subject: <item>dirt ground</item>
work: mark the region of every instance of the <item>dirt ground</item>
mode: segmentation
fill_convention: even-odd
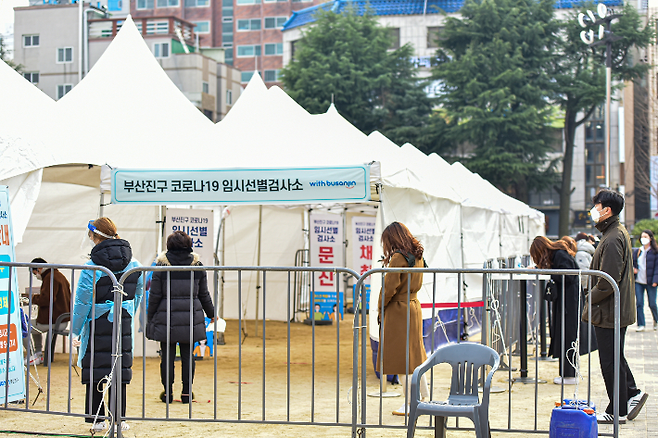
[[[312,341],[312,327],[296,323],[290,324],[290,360],[287,356],[288,324],[280,322],[267,321],[263,340],[263,324],[259,323],[257,335],[254,321],[246,321],[247,336],[240,351],[238,321],[228,321],[225,337],[226,345],[219,346],[216,364],[216,397],[214,388],[215,362],[211,357],[197,362],[194,386],[195,402],[190,405],[180,403],[180,362],[176,363],[175,400],[166,411],[166,405],[158,399],[163,388],[160,382],[158,358],[136,358],[133,368],[133,381],[128,387],[127,414],[131,428],[126,436],[161,438],[175,436],[222,437],[285,437],[306,434],[322,437],[350,436],[352,428],[344,426],[288,425],[250,423],[264,419],[271,421],[323,422],[349,424],[352,416],[351,397],[352,375],[352,322],[349,318],[338,325],[315,327],[315,346]],[[539,378],[549,382],[537,386],[515,382],[509,392],[508,371],[500,369],[494,377],[494,387],[501,392],[491,393],[490,420],[492,429],[535,429],[534,411],[538,410],[537,429],[547,430],[554,402],[560,400],[560,386],[551,383],[557,372],[557,362],[539,361]],[[0,410],[0,436],[28,436],[9,431],[90,436],[89,429],[81,417]],[[406,437],[403,417],[392,416],[391,412],[404,404],[401,396],[381,399],[377,397],[367,397],[367,412],[368,424],[397,425],[396,429],[367,428],[366,437]],[[50,398],[41,395],[32,409],[53,411],[67,413],[68,382],[68,355],[58,354],[52,365],[50,379]],[[72,414],[84,412],[84,386],[72,371],[70,403]],[[592,354],[592,398],[597,405],[601,404],[604,395],[597,357]],[[437,367],[433,384],[435,399],[448,392],[449,377],[447,368]],[[367,393],[379,392],[379,381],[374,374],[368,344]],[[48,367],[38,366],[38,379],[44,389],[48,389]],[[534,348],[529,344],[529,376],[535,376]],[[434,431],[420,428],[415,434],[419,437],[432,437]],[[474,436],[474,432],[449,431],[448,436]],[[586,379],[579,387],[579,398],[587,397]],[[31,381],[30,405],[33,401],[38,387]],[[497,433],[492,436],[521,437],[527,434]],[[582,373],[587,377],[587,356],[583,356]],[[387,391],[400,393],[400,385],[390,385]],[[429,426],[428,416],[419,420],[419,427]],[[519,368],[519,357],[512,355],[512,366]],[[565,398],[573,395],[573,387],[565,387]],[[461,420],[459,425],[471,427],[470,420]],[[243,367],[240,376],[238,362],[241,353]],[[265,380],[263,380],[263,352],[265,352]],[[290,362],[290,378],[288,390],[288,362]],[[175,421],[191,417],[194,421]],[[511,377],[520,376],[517,370]]]

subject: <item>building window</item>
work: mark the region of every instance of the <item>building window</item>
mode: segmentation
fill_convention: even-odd
[[[264,0],[265,3],[280,2],[286,2],[289,0]]]
[[[605,183],[605,149],[603,107],[599,106],[585,124],[585,184],[586,188],[585,199],[591,199]]]
[[[178,7],[181,5],[180,4],[179,0],[157,0],[157,7],[160,8],[165,8]]]
[[[73,62],[73,48],[71,47],[66,47],[62,48],[58,48],[57,51],[57,63],[69,63]]]
[[[282,16],[280,17],[265,17],[265,21],[264,26],[265,29],[277,29],[281,28],[286,21],[287,21],[288,17]]]
[[[226,93],[226,105],[232,105],[232,90],[227,90]]]
[[[273,43],[269,44],[264,44],[265,55],[282,55],[283,53],[283,44],[281,43]]]
[[[198,34],[206,34],[210,33],[210,22],[208,21],[202,21],[200,22],[193,22],[193,24],[195,24],[194,32]]]
[[[292,2],[310,2],[314,0],[312,0],[292,0]]]
[[[233,34],[231,33],[224,33],[222,36],[222,47],[233,47]]]
[[[231,16],[223,16],[222,18],[222,22],[225,23],[232,23],[233,21],[233,17]],[[232,30],[232,25],[231,27],[231,32]]]
[[[226,64],[231,65],[233,65],[233,49],[231,48],[226,48],[225,51],[225,60]]]
[[[438,42],[441,34],[443,30],[443,27],[435,26],[437,27],[427,27],[427,48],[438,48],[439,46]]]
[[[154,9],[154,0],[137,0],[137,9],[140,10]]]
[[[237,30],[240,31],[247,31],[260,30],[261,28],[261,20],[259,19],[239,19],[241,20],[237,20]]]
[[[278,70],[265,70],[264,73],[264,81],[267,82],[275,82],[279,80],[279,78],[280,70],[276,69]]]
[[[39,73],[37,72],[24,72],[23,75],[28,81],[34,84],[38,84],[39,80]]]
[[[70,92],[73,86],[72,84],[65,84],[61,85],[57,85],[57,100],[61,99],[61,98],[69,92]]]
[[[39,46],[39,35],[23,35],[23,46],[26,47],[35,47]]]
[[[168,58],[169,56],[169,43],[155,43],[153,47],[154,49],[153,53],[156,58]]]
[[[249,57],[260,56],[261,54],[261,46],[259,45],[245,45],[241,46],[237,46],[237,57]]]
[[[204,81],[203,83],[202,81],[202,92],[208,94],[209,94],[209,83]]]
[[[387,31],[388,29],[389,36],[391,43],[389,47],[390,50],[395,50],[400,48],[400,29],[398,28],[388,28]]]
[[[261,2],[261,0],[236,0],[236,4],[239,5],[243,5],[260,4]]]
[[[209,6],[209,0],[185,0],[184,3],[185,7],[205,7]]]
[[[241,72],[241,82],[244,83],[248,82],[250,80],[254,73],[253,71],[245,71]]]
[[[292,41],[291,43],[290,41],[290,46],[291,60],[295,60],[295,54],[297,41]]]

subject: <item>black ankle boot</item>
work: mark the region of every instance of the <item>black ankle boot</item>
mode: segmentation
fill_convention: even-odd
[[[162,391],[160,395],[160,398],[163,403],[167,403],[167,400],[166,391]],[[168,402],[171,403],[173,402],[173,392],[171,391],[170,390],[168,399],[169,398]]]

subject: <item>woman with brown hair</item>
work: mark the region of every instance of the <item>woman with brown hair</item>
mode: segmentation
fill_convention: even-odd
[[[131,382],[133,357],[132,318],[140,303],[143,293],[143,277],[141,272],[132,273],[123,283],[123,300],[121,310],[122,360],[121,370],[113,370],[114,360],[112,346],[114,322],[108,315],[116,311],[114,307],[115,290],[109,277],[101,271],[93,270],[82,270],[78,282],[74,302],[71,332],[76,336],[80,336],[80,347],[78,364],[82,369],[81,375],[82,383],[86,385],[85,408],[85,421],[92,424],[92,432],[101,432],[106,428],[103,395],[103,387],[112,372],[121,372],[122,390],[122,417],[125,417],[126,401],[126,385]],[[133,258],[130,243],[119,237],[116,226],[112,220],[104,217],[88,222],[87,230],[88,236],[94,245],[90,255],[91,259],[85,265],[96,266],[103,266],[112,271],[117,278],[130,269],[141,266],[139,262]],[[128,423],[122,422],[122,430],[129,430]]]
[[[423,338],[421,305],[416,296],[422,285],[423,273],[407,273],[389,272],[384,277],[378,304],[379,320],[383,321],[377,357],[377,370],[381,375],[398,374],[404,389],[406,402],[408,403],[407,380],[409,374],[427,359]],[[384,259],[383,263],[384,267],[395,268],[424,268],[423,246],[402,223],[393,222],[384,229],[381,239]],[[429,398],[429,393],[426,381],[421,379],[420,392],[422,399]],[[404,404],[399,410],[393,411],[393,415],[403,415],[410,410]],[[408,368],[406,359],[407,355],[405,350],[400,351],[401,347],[407,345],[407,335],[409,339],[408,349],[409,357]],[[407,333],[407,317],[409,324],[409,332]]]
[[[554,285],[551,296],[552,306],[552,317],[550,326],[551,340],[549,355],[560,360],[559,367],[560,376],[554,379],[554,384],[576,384],[575,370],[574,366],[576,357],[580,353],[573,350],[573,344],[576,340],[578,334],[580,315],[578,311],[579,298],[578,275],[551,275],[551,279]],[[563,240],[553,241],[543,236],[537,236],[530,247],[530,254],[538,269],[559,269],[563,270],[570,269],[579,270],[578,266],[573,258],[569,244]],[[564,313],[564,344],[562,344],[562,317]],[[564,279],[564,303],[562,297],[563,281]]]

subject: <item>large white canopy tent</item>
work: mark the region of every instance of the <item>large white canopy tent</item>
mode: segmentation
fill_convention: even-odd
[[[87,221],[99,214],[99,194],[108,187],[101,185],[100,165],[129,168],[204,168],[321,166],[381,162],[381,173],[374,167],[373,179],[380,184],[381,208],[358,206],[356,215],[362,210],[378,211],[377,230],[395,219],[405,223],[426,246],[426,259],[431,266],[459,267],[468,263],[461,258],[471,253],[460,237],[467,223],[474,234],[498,236],[501,225],[490,214],[495,208],[477,202],[492,200],[491,190],[505,196],[476,175],[456,172],[446,163],[437,171],[438,156],[427,157],[408,144],[400,148],[378,133],[365,136],[331,108],[326,114],[310,115],[278,87],[267,88],[256,74],[225,119],[214,126],[173,85],[154,58],[130,18],[87,77],[59,102],[41,101],[32,90],[9,97],[23,101],[26,110],[49,112],[49,122],[35,123],[28,116],[14,122],[15,132],[28,132],[38,125],[40,134],[19,144],[3,141],[3,133],[12,131],[0,124],[0,146],[19,156],[30,149],[45,151],[41,161],[28,162],[12,171],[0,167],[0,180],[44,170],[43,182],[31,184],[40,193],[16,256],[23,261],[39,255],[56,263],[81,263],[88,250],[80,247]],[[292,266],[296,249],[304,248],[303,216],[309,207],[327,209],[333,206],[316,205],[284,207],[232,206],[225,224],[224,265],[249,265]],[[147,206],[106,205],[103,213],[118,222],[122,236],[130,240],[141,263],[149,264],[157,247],[159,208]],[[241,308],[247,318],[255,317],[255,295],[243,294],[243,303],[237,304],[235,289],[228,283],[225,290],[224,315],[233,319]],[[35,88],[3,64],[0,97],[20,84]],[[475,264],[478,256],[496,257],[505,254],[491,242],[473,254]],[[267,318],[285,320],[286,307],[269,300]],[[455,300],[457,287],[441,289],[441,301]],[[528,228],[522,232],[509,231],[515,242],[529,241]],[[464,196],[459,190],[467,186],[488,196]],[[526,217],[541,215],[525,206]],[[513,244],[516,252],[527,251],[527,246]],[[261,239],[261,254],[256,255],[256,240]],[[261,233],[257,233],[259,217],[263,218]]]

